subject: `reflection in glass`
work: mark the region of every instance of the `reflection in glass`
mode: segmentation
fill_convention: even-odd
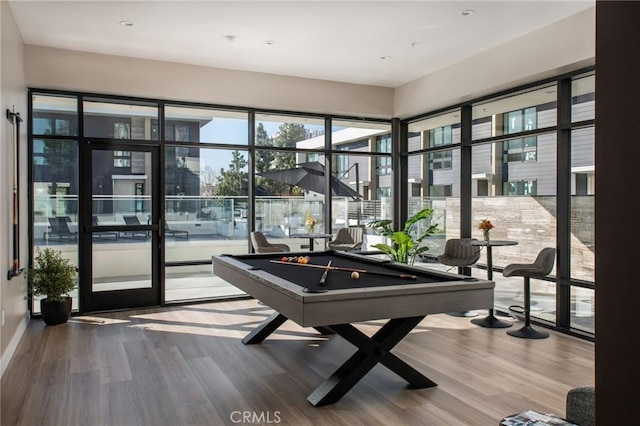
[[[445,145],[460,144],[460,110],[453,110],[440,115],[409,123],[408,128],[408,148],[410,152],[427,148],[437,147]]]
[[[77,102],[76,98],[35,94],[32,96],[33,106],[33,135],[41,135],[76,136],[78,131]]]
[[[571,254],[571,278],[595,282],[595,158],[594,127],[586,128],[572,131],[571,138]]]
[[[577,287],[571,287],[571,327],[587,332],[594,333],[595,331],[595,291],[592,289]]]
[[[332,120],[332,146],[333,150],[363,152],[390,152],[391,130],[391,125],[387,123],[360,121]],[[379,141],[386,141],[388,138],[389,144],[385,142],[379,143]]]
[[[92,149],[92,222],[93,226],[118,225],[141,225],[149,223],[151,216],[152,173],[151,152]],[[96,231],[92,235],[92,291],[96,292],[142,288],[152,288],[152,270],[150,235],[146,230]],[[120,163],[126,159],[129,163]]]
[[[256,145],[277,148],[319,149],[324,149],[324,120],[316,118],[293,116],[285,116],[270,114],[256,114]]]
[[[77,236],[78,200],[78,154],[77,141],[34,139],[33,144],[33,232],[34,246],[54,245],[67,247],[63,250],[70,252],[73,263],[77,265],[77,248],[78,240]]]
[[[165,146],[165,194],[164,217],[169,231],[165,228],[166,251],[165,255],[166,261],[183,261],[208,260],[212,254],[231,253],[238,254],[247,252],[248,228],[247,220],[248,180],[247,151],[201,148],[181,146]]]
[[[472,139],[476,140],[495,136],[499,136],[555,126],[557,119],[557,110],[556,103],[557,89],[556,84],[542,87],[522,93],[505,97],[474,105],[472,109],[473,122],[472,129]]]
[[[86,137],[97,137],[119,139],[155,140],[159,138],[157,125],[158,121],[158,107],[153,105],[129,104],[94,100],[88,100],[83,103],[84,121],[84,132]]]
[[[244,292],[229,284],[225,281],[215,276],[212,272],[211,265],[193,265],[189,266],[174,266],[165,268],[165,300],[168,302],[194,300],[206,299],[244,295]],[[245,253],[246,249],[242,252]]]
[[[248,145],[248,112],[243,112],[176,106],[165,106],[165,140],[170,141],[244,145]]]
[[[63,256],[71,261],[73,265],[78,265],[78,146],[76,141],[60,140],[34,139],[32,163],[33,177],[31,190],[33,195],[33,223],[32,234],[34,251],[39,247],[52,247],[61,252]],[[73,309],[78,309],[78,289],[70,293],[73,299]],[[33,307],[34,313],[39,313],[40,305],[38,299],[34,299]]]
[[[571,107],[571,122],[573,123],[588,120],[593,120],[595,117],[595,75],[591,75],[583,78],[578,78],[572,81],[571,94],[572,98]]]

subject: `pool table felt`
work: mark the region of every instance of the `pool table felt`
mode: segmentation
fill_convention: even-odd
[[[356,280],[352,279],[350,272],[333,270],[330,271],[323,287],[319,282],[324,270],[319,268],[284,264],[271,262],[272,260],[281,261],[283,256],[253,257],[238,257],[238,260],[251,266],[253,270],[262,270],[313,291],[326,289],[331,290],[398,285],[408,285],[420,283],[428,283],[448,281],[459,281],[460,277],[451,277],[444,275],[433,274],[426,271],[414,270],[409,271],[403,267],[390,264],[386,264],[375,261],[368,262],[360,259],[353,259],[333,254],[310,255],[309,264],[326,266],[331,259],[333,267],[340,267],[396,274],[408,274],[417,275],[415,280],[363,273],[360,273],[360,278]]]

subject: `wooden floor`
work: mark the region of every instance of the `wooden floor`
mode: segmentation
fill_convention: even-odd
[[[504,329],[488,329],[471,325],[469,319],[438,314],[427,318],[395,348],[394,352],[439,385],[429,389],[409,389],[400,377],[378,365],[338,403],[315,409],[305,398],[355,350],[351,345],[337,336],[321,336],[313,329],[304,329],[289,321],[261,345],[244,346],[239,340],[273,311],[253,300],[244,300],[76,317],[64,325],[45,327],[41,320],[32,320],[1,382],[1,425],[117,425],[121,426],[270,424],[291,425],[450,425],[497,426],[501,417],[528,409],[564,415],[566,391],[575,386],[594,383],[594,344],[552,332],[548,340],[524,340],[507,336]],[[369,334],[378,328],[380,321],[358,325]]]

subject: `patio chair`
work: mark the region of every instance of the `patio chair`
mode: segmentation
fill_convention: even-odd
[[[120,237],[141,238],[147,239],[149,236],[147,231],[137,230],[131,231],[119,231]],[[135,226],[136,225],[142,225],[136,215],[131,215],[127,216],[123,215],[123,219],[127,225]]]
[[[68,224],[71,220],[70,220],[69,216],[62,216],[60,217],[52,217],[48,218],[50,229],[47,234],[49,239],[53,237],[57,237],[61,242],[63,238],[70,242],[71,238],[77,241],[77,232],[70,231]]]
[[[174,230],[170,228],[167,221],[165,221],[165,235],[169,236],[173,236],[174,238],[178,238],[179,236],[182,238],[188,239],[189,237],[189,232],[185,230]]]
[[[115,240],[118,240],[119,236],[117,231],[99,231],[97,232],[93,232],[92,235],[93,237],[97,237],[101,239],[104,237],[114,237]],[[92,218],[92,226],[97,227],[95,226],[99,226],[99,220],[97,216],[93,215]]]
[[[347,228],[343,228],[339,229],[334,240],[327,242],[328,246],[331,250],[348,251],[359,249],[363,243],[363,229],[360,227],[351,227]]]
[[[289,246],[282,244],[275,244],[269,243],[263,233],[258,231],[252,231],[251,234],[251,239],[252,245],[256,253],[268,253],[289,252],[290,250]]]

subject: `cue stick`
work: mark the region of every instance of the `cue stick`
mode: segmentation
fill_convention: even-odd
[[[332,261],[330,259],[329,261],[324,272],[323,273],[321,278],[319,282],[319,285],[324,285],[329,271],[331,266]]]
[[[318,265],[310,264],[306,264],[287,262],[280,261],[274,260],[270,260],[271,263],[275,263],[288,265],[315,268],[319,268],[323,269],[350,272],[366,273],[367,274],[387,276],[396,278],[416,280],[416,276],[408,274],[396,274],[384,272],[370,271],[364,269],[360,269],[341,267]]]
[[[7,109],[6,112],[7,119],[11,122],[13,132],[12,136],[13,154],[13,262],[12,269],[8,273],[8,280],[18,276],[23,272],[20,268],[19,253],[19,203],[18,188],[19,146],[18,142],[19,132],[19,123],[23,121],[19,113],[15,113],[15,104],[11,110]]]

